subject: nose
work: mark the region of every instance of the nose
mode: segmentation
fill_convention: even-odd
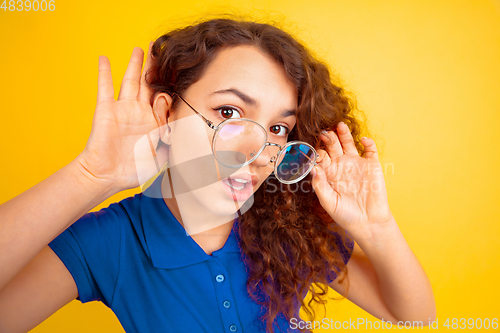
[[[269,168],[269,173],[273,171],[274,171],[274,162],[271,162],[271,160],[274,160],[278,152],[278,151],[277,147],[273,146],[266,145],[266,146],[259,156],[250,164],[255,166]]]

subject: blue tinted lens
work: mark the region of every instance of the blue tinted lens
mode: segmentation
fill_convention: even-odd
[[[298,143],[288,146],[284,151],[277,167],[277,177],[285,181],[292,181],[301,177],[310,170],[315,161],[314,162],[315,153],[313,149],[307,145]]]

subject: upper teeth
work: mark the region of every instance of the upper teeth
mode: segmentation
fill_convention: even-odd
[[[245,184],[249,182],[249,180],[236,178],[234,179],[232,179],[232,180],[243,183]]]
[[[239,190],[243,189],[245,186],[249,181],[250,180],[236,178],[234,179],[226,179],[225,182],[227,185],[234,189]],[[242,186],[233,186],[234,182],[242,183]],[[231,181],[233,181],[233,184],[231,184]]]

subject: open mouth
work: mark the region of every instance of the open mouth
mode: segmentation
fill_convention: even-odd
[[[231,188],[240,191],[238,190],[243,190],[248,183],[251,183],[251,181],[247,179],[239,178],[227,178],[222,181]]]
[[[241,173],[237,174],[234,174],[229,177],[222,180],[223,187],[228,198],[232,199],[234,201],[246,201],[252,195],[253,191],[253,187],[257,184],[258,178],[252,174],[246,173]]]

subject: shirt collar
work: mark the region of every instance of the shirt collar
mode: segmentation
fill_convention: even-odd
[[[218,253],[229,252],[240,252],[238,228],[238,220],[236,219],[230,234],[224,246],[220,249],[213,252],[212,256],[208,255],[186,232],[184,228],[171,213],[161,195],[161,183],[164,173],[163,171],[146,190],[141,196],[141,216],[143,224],[145,239],[153,265],[158,268],[169,269],[178,268],[202,262],[218,255]]]

